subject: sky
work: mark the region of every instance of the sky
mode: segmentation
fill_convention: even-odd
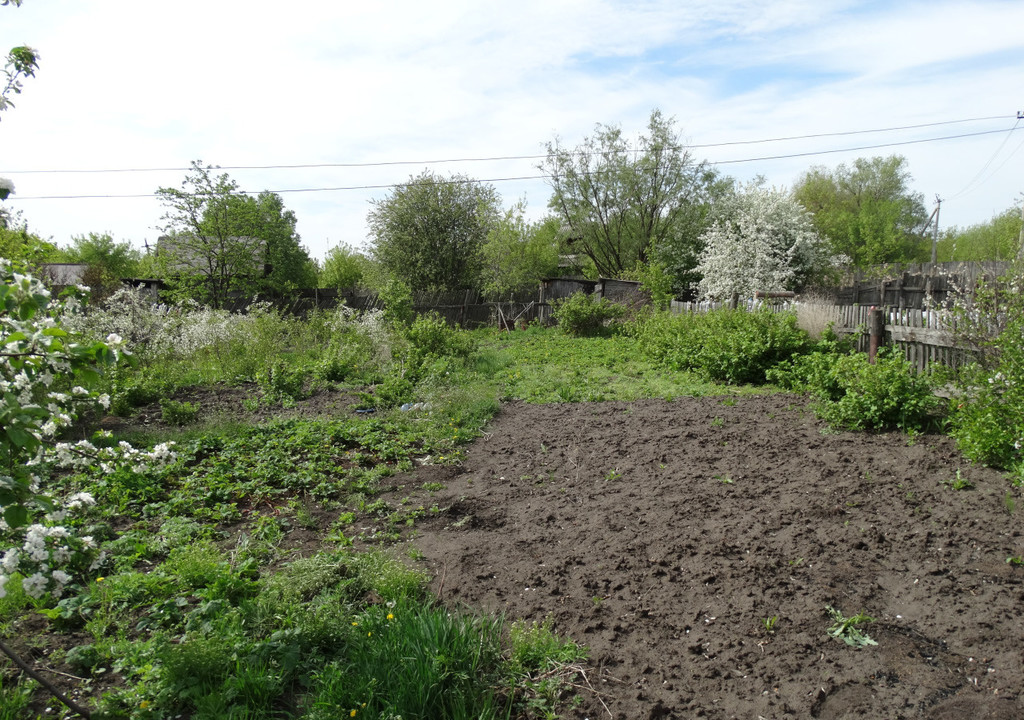
[[[0,50],[27,43],[40,53],[40,68],[0,118],[0,174],[16,184],[6,207],[20,212],[29,229],[61,245],[94,231],[143,247],[162,235],[164,210],[154,192],[161,187],[180,187],[192,160],[221,167],[246,191],[275,190],[297,217],[303,245],[318,259],[335,245],[370,246],[367,212],[395,186],[426,170],[492,181],[507,207],[524,198],[530,220],[544,216],[551,191],[538,168],[547,141],[575,147],[600,124],[620,126],[633,139],[643,131],[653,108],[672,118],[694,155],[743,182],[762,175],[774,186],[790,187],[813,165],[833,167],[865,156],[902,154],[929,209],[941,197],[940,228],[980,223],[1022,201],[1024,169],[1024,95],[1024,3],[1014,0],[845,1],[841,0],[521,0],[517,2],[366,0],[179,0],[169,3],[111,0],[25,0],[21,6],[0,6]]]

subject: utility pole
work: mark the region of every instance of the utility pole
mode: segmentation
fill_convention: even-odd
[[[939,214],[942,200],[936,193],[936,207],[925,227],[927,230],[928,224],[932,224],[932,219],[934,219],[933,233],[931,255],[931,263],[937,263],[937,249],[939,218]]]

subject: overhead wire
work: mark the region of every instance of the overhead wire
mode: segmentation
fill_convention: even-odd
[[[1001,152],[1008,142],[1011,134],[1020,124],[1022,118],[1018,116],[1017,120],[1006,136],[982,167],[968,183],[959,191],[946,200],[953,200],[971,192],[981,186],[984,182],[982,177],[986,171]],[[1007,158],[992,174],[998,172],[1009,158]],[[1020,147],[1020,146],[1009,155],[1012,157]]]
[[[323,163],[215,166],[220,170],[326,169],[331,168],[349,168],[382,167],[408,165],[428,165],[469,162],[488,162],[518,160],[533,160],[546,158],[547,154],[513,155],[482,157],[448,158],[429,160],[407,160],[341,163]],[[899,131],[984,121],[1007,119],[1015,116],[999,115],[951,120],[892,127],[832,132],[758,139],[687,145],[687,149],[701,149],[836,137]],[[65,169],[0,170],[4,174],[102,174],[164,172],[188,172],[192,167],[155,167],[149,168]],[[604,151],[584,152],[576,151],[571,154],[599,154]]]
[[[1012,133],[1020,128],[1019,118],[1010,129],[990,130],[936,137],[833,149],[715,161],[708,161],[708,165],[724,165],[815,156],[943,141],[1003,133],[1007,134],[1006,142]],[[387,189],[406,187],[411,183],[385,183],[329,187],[292,188],[258,191],[237,190],[238,194],[248,195],[269,192],[280,194],[322,192],[336,192]],[[125,199],[158,197],[158,192],[138,194],[111,194],[24,196],[19,197],[11,196],[11,200]],[[508,177],[455,179],[435,181],[441,184],[482,183],[493,183],[548,179],[549,174]],[[315,165],[271,166],[244,166],[218,167],[214,169],[260,169],[330,167],[362,167],[378,165],[346,165],[321,164]],[[513,156],[491,159],[528,159],[547,158],[547,155],[534,156]],[[885,130],[872,131],[852,131],[843,134],[859,134],[867,132],[880,132]],[[959,120],[936,124],[950,124],[969,120]],[[779,138],[765,142],[787,139],[800,139],[795,135],[793,138]],[[747,141],[738,141],[730,144],[739,144]],[[442,162],[457,162],[457,160],[448,160]],[[397,162],[388,164],[406,164]],[[686,146],[691,148],[700,146]]]

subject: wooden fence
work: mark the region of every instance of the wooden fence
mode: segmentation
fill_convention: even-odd
[[[918,372],[931,372],[936,364],[954,368],[972,361],[975,356],[971,351],[958,346],[955,337],[955,323],[947,310],[924,310],[890,307],[882,308],[885,338],[901,350],[906,358]],[[867,352],[869,341],[868,327],[870,306],[837,306],[837,320],[833,329],[839,334],[854,334],[858,351]]]
[[[1002,276],[1009,270],[1011,264],[1007,262],[949,262],[888,265],[882,265],[850,273],[843,280],[841,286],[827,291],[841,305],[887,306],[918,309],[942,306],[954,295],[969,291],[979,283],[993,280]]]

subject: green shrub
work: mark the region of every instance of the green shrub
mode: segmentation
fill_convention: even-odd
[[[453,359],[462,363],[476,350],[476,342],[469,333],[452,327],[437,313],[430,312],[416,318],[405,333],[409,346],[405,358],[406,374],[415,378],[421,377],[429,366],[441,359]]]
[[[583,292],[577,292],[567,298],[552,301],[552,315],[558,322],[560,328],[567,334],[575,336],[593,336],[604,332],[608,321],[623,317],[626,311],[625,307]]]
[[[1024,433],[1024,398],[1020,384],[1012,386],[999,380],[1001,388],[985,387],[980,379],[975,381],[975,391],[973,395],[959,397],[953,402],[951,422],[951,434],[966,457],[974,461],[995,467],[1009,469],[1021,462]]]
[[[389,278],[379,291],[378,296],[384,307],[384,316],[386,321],[393,326],[408,326],[412,324],[415,313],[413,307],[413,297],[411,288],[404,282],[395,278]]]
[[[814,407],[816,414],[835,428],[855,430],[878,430],[899,429],[905,431],[917,431],[927,426],[941,403],[933,394],[930,381],[927,376],[917,374],[913,367],[896,351],[884,348],[878,354],[875,364],[871,364],[865,354],[833,355],[818,353],[811,355],[804,364],[806,371],[804,386],[819,397]]]
[[[390,376],[373,388],[373,392],[359,392],[360,402],[359,409],[392,409],[412,400],[414,393],[414,386],[412,382],[404,377],[396,376]]]
[[[257,374],[257,383],[264,395],[268,398],[278,400],[301,400],[309,395],[305,390],[307,373],[303,370],[276,360],[264,371]]]
[[[713,380],[730,384],[764,384],[769,369],[807,350],[811,344],[807,334],[798,328],[795,312],[774,313],[767,310],[756,312],[722,309],[703,314],[682,314],[658,313],[642,321],[633,329],[644,352],[676,370],[697,370]]]
[[[979,287],[970,304],[956,310],[959,331],[964,332],[959,339],[968,346],[978,348],[979,361],[962,369],[957,379],[958,395],[952,404],[951,431],[963,453],[972,460],[1003,469],[1016,468],[1018,476],[1024,476],[1024,277],[1018,267],[1017,274],[1003,279],[1002,284]]]
[[[123,371],[118,371],[112,384],[111,393],[111,413],[123,417],[132,413],[134,409],[157,401],[172,394],[176,388],[174,384],[166,380],[145,375],[130,376]]]
[[[168,398],[161,398],[160,403],[162,420],[169,425],[182,426],[194,423],[197,419],[200,408],[198,403],[176,401]]]

